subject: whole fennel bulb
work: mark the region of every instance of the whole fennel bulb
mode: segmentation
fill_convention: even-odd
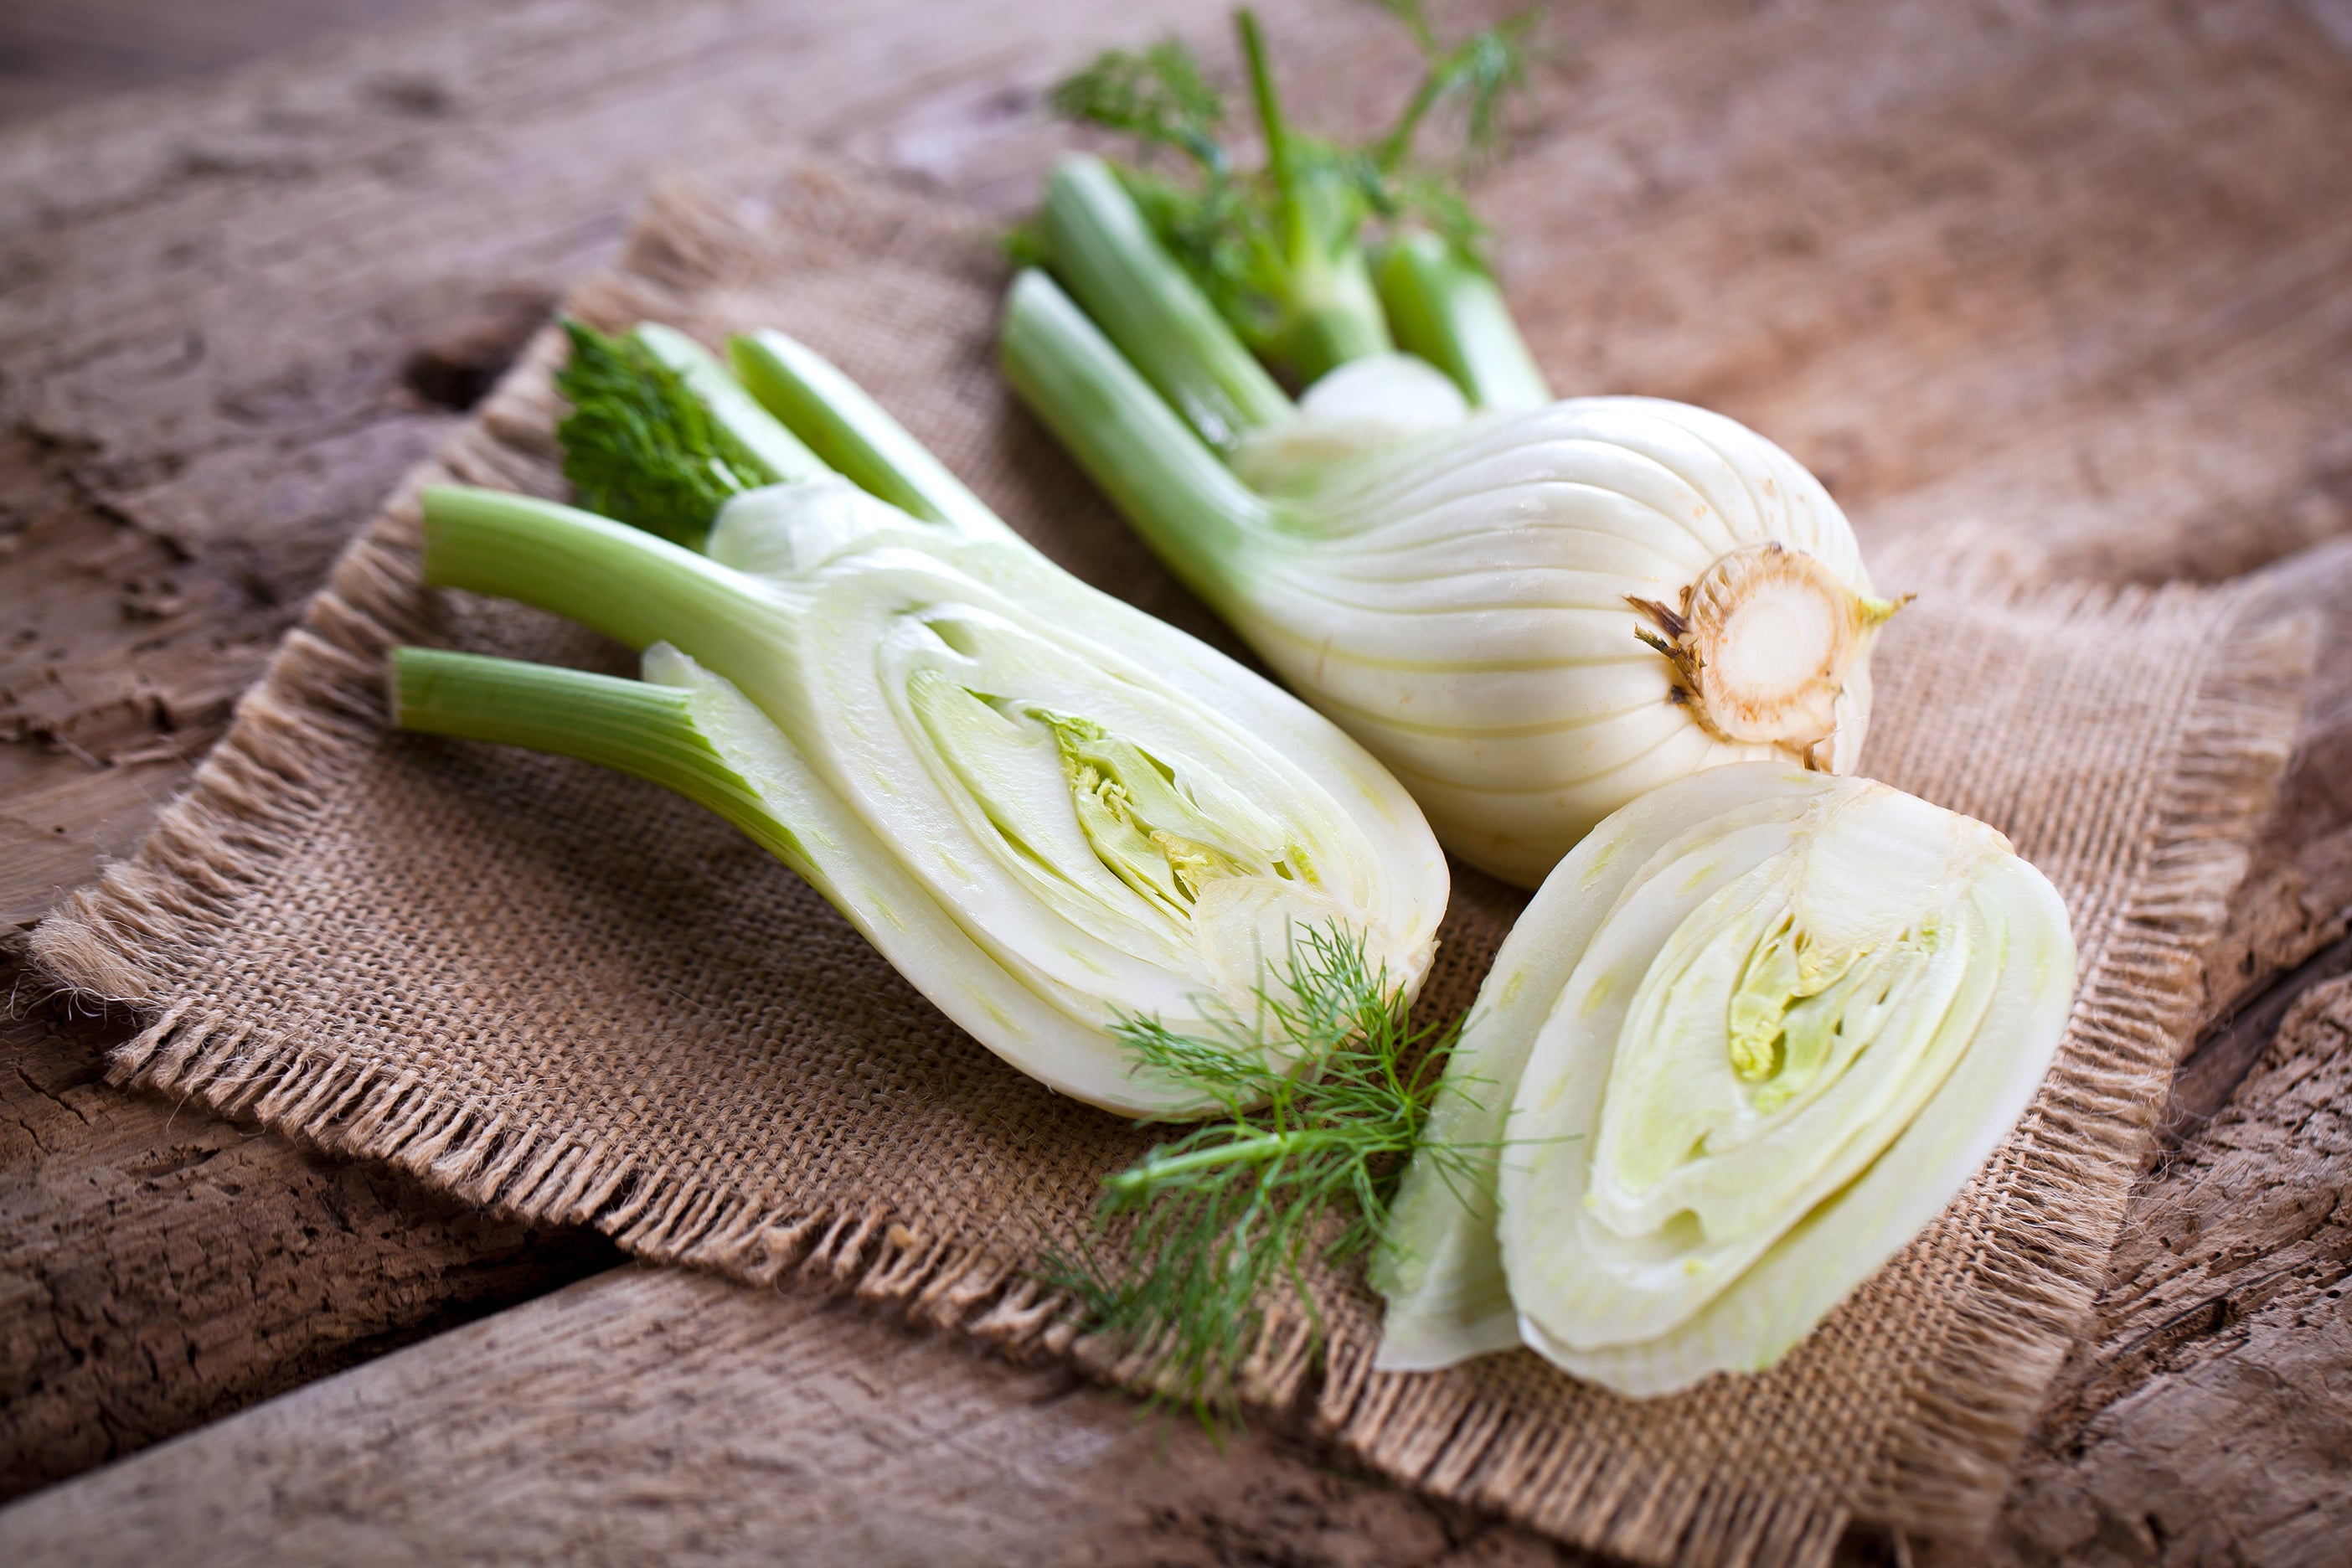
[[[436,489],[424,497],[427,581],[521,599],[577,618],[645,650],[643,682],[425,650],[404,650],[394,668],[398,723],[560,752],[650,777],[719,811],[806,878],[918,988],[992,1051],[1056,1090],[1129,1115],[1183,1116],[1216,1108],[1208,1097],[1141,1066],[1118,1027],[1141,1017],[1179,1028],[1249,1014],[1302,931],[1360,944],[1368,963],[1409,994],[1426,968],[1448,886],[1442,856],[1410,799],[1360,748],[1285,692],[1193,639],[1070,577],[992,516],[845,376],[793,342],[768,333],[735,345],[751,388],[794,415],[790,431],[760,407],[716,361],[677,334],[649,329],[619,342],[580,331],[563,388],[580,408],[562,432],[576,486],[645,527],[510,493]]]
[[[1637,1396],[1681,1389],[1712,1373],[1769,1367],[1939,1212],[2005,1137],[2041,1083],[2071,1009],[2076,960],[2066,912],[2054,889],[1990,826],[1884,786],[1765,763],[1708,770],[1657,790],[1610,818],[1559,865],[1510,934],[1480,993],[1431,1118],[1428,1140],[1484,1164],[1468,1175],[1418,1163],[1407,1175],[1372,1279],[1389,1300],[1379,1365],[1427,1369],[1522,1343],[1574,1373]]]
[[[1445,847],[1483,869],[1530,887],[1602,817],[1648,790],[1712,765],[1775,758],[1838,773],[1855,767],[1868,723],[1870,643],[1895,605],[1875,596],[1846,520],[1818,481],[1781,449],[1733,420],[1685,405],[1633,396],[1541,401],[1520,377],[1479,410],[1426,361],[1391,353],[1344,363],[1294,405],[1228,342],[1213,314],[1181,308],[1192,282],[1165,260],[1114,181],[1076,160],[1056,174],[1045,212],[1055,269],[1080,293],[1084,312],[1043,272],[1024,273],[1009,296],[1000,347],[1012,383],[1162,556],[1289,684],[1381,756],[1421,804]]]

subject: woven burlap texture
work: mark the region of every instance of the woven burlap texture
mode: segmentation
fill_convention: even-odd
[[[40,928],[37,954],[64,984],[140,1011],[148,1027],[118,1054],[117,1076],[352,1154],[389,1160],[470,1201],[600,1228],[642,1257],[719,1269],[756,1283],[811,1278],[1031,1352],[1089,1353],[1025,1271],[1042,1247],[1085,1237],[1101,1179],[1152,1141],[1112,1117],[1055,1098],[1003,1066],[928,1005],[808,889],[714,819],[653,787],[562,760],[384,731],[381,662],[392,644],[427,641],[627,671],[626,654],[538,613],[419,588],[414,489],[448,479],[555,494],[551,330],[451,444],[352,547],[195,782],[141,851]],[[1379,1309],[1355,1276],[1327,1281],[1332,1336],[1321,1368],[1277,1335],[1255,1377],[1380,1468],[1434,1492],[1495,1508],[1571,1542],[1657,1563],[1823,1562],[1851,1519],[1965,1538],[1990,1519],[2012,1454],[2092,1296],[2194,1005],[2196,967],[2293,738],[2305,628],[2249,625],[2230,589],[1992,593],[1943,571],[1884,636],[1869,773],[2002,828],[2064,893],[2081,945],[2083,989],[2053,1074],[2013,1138],[1942,1218],[1775,1370],[1637,1403],[1577,1383],[1522,1352],[1428,1375],[1370,1373]],[[661,318],[705,337],[772,324],[845,365],[1030,538],[1076,574],[1233,649],[1006,397],[991,351],[1003,264],[983,232],[918,200],[808,169],[756,215],[679,185],[659,192],[619,265],[575,290],[569,308],[607,326]],[[1465,1007],[1522,898],[1461,870],[1423,1016]],[[1093,1354],[1097,1369],[1132,1381],[1149,1368]]]

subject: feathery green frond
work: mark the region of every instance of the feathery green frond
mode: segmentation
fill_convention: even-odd
[[[1367,963],[1361,940],[1314,930],[1291,952],[1277,983],[1260,989],[1258,1019],[1231,1018],[1211,1035],[1179,1034],[1150,1019],[1129,1020],[1116,1030],[1142,1063],[1195,1088],[1225,1112],[1106,1180],[1102,1220],[1128,1230],[1124,1258],[1105,1258],[1093,1247],[1048,1253],[1040,1277],[1076,1298],[1086,1328],[1156,1355],[1164,1395],[1211,1419],[1234,1412],[1238,1378],[1287,1289],[1318,1341],[1322,1321],[1307,1274],[1316,1258],[1336,1264],[1364,1255],[1381,1237],[1404,1158],[1413,1152],[1474,1180],[1466,1152],[1418,1143],[1461,1026],[1413,1028],[1406,1002],[1382,969]],[[1268,1062],[1255,1040],[1292,1041],[1310,1067],[1289,1073]]]
[[[555,378],[556,388],[573,406],[556,432],[564,454],[563,469],[581,507],[694,549],[700,547],[722,505],[739,492],[774,482],[780,478],[694,395],[682,377],[633,338],[608,336],[579,321],[565,321],[572,355]]]
[[[1426,73],[1393,128],[1364,149],[1383,172],[1397,170],[1410,159],[1418,132],[1433,114],[1459,119],[1462,145],[1456,161],[1468,165],[1491,153],[1499,140],[1508,100],[1526,86],[1530,37],[1542,17],[1539,7],[1530,7],[1447,48],[1438,44],[1416,0],[1375,0],[1406,24],[1428,60]]]
[[[1440,47],[1420,0],[1371,0],[1375,5],[1397,19],[1408,31],[1425,56],[1436,56]]]
[[[1132,136],[1148,144],[1182,152],[1213,176],[1222,175],[1230,165],[1217,133],[1226,113],[1223,95],[1206,80],[1196,58],[1181,41],[1171,37],[1139,52],[1110,49],[1054,88],[1048,100],[1056,115]]]

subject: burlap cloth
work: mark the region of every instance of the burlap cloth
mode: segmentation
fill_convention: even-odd
[[[600,1229],[641,1257],[716,1268],[757,1284],[811,1278],[1034,1352],[1082,1353],[1056,1303],[1024,1277],[1042,1244],[1083,1238],[1102,1178],[1151,1141],[1111,1116],[1050,1096],[941,1018],[809,889],[712,817],[654,787],[562,759],[384,732],[380,689],[384,649],[415,639],[628,670],[625,653],[535,611],[419,590],[413,487],[450,479],[555,494],[550,331],[450,445],[350,549],[212,757],[142,849],[40,928],[37,957],[67,985],[137,1009],[149,1026],[117,1055],[117,1077],[356,1155],[389,1160],[470,1201]],[[1330,1282],[1330,1353],[1319,1371],[1286,1341],[1257,1368],[1262,1394],[1291,1402],[1374,1466],[1433,1492],[1490,1506],[1571,1542],[1662,1563],[1823,1562],[1850,1518],[1964,1537],[1991,1518],[2015,1447],[2089,1302],[2195,1004],[2197,958],[2243,867],[2242,845],[2289,751],[2308,640],[2302,627],[2246,625],[2231,589],[1989,594],[1942,571],[1894,584],[1927,590],[1885,634],[1869,772],[2002,828],[2065,894],[2081,947],[2082,993],[2053,1075],[2011,1141],[1940,1220],[1775,1370],[1638,1404],[1578,1384],[1522,1352],[1432,1374],[1370,1373],[1378,1305],[1354,1276]],[[774,324],[835,357],[1027,535],[1077,574],[1232,648],[1010,401],[992,363],[1003,265],[982,231],[930,205],[805,170],[764,214],[739,213],[684,186],[660,192],[617,268],[577,289],[569,307],[608,326],[658,317],[705,336]],[[1522,899],[1461,870],[1423,1016],[1464,1008]]]

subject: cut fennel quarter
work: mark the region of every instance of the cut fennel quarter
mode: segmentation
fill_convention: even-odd
[[[1372,960],[1410,990],[1425,971],[1444,896],[1442,859],[1400,790],[1376,795],[1377,766],[1276,690],[1062,574],[1024,545],[955,538],[836,479],[765,487],[732,500],[711,532],[708,557],[554,504],[486,492],[432,491],[425,499],[428,573],[441,582],[551,600],[646,647],[646,680],[697,693],[692,740],[648,742],[615,757],[559,731],[608,729],[605,688],[583,685],[535,712],[499,685],[492,665],[398,664],[401,726],[555,750],[628,770],[725,809],[669,758],[712,747],[775,830],[751,829],[837,906],[942,1011],[1018,1068],[1060,1092],[1127,1115],[1182,1116],[1209,1109],[1197,1096],[1138,1069],[1114,1026],[1137,1016],[1180,1024],[1249,1009],[1299,926],[1361,934]],[[1283,742],[1303,722],[1320,728],[1328,756],[1306,759]],[[411,678],[429,670],[443,681],[437,703],[417,700]]]
[[[1380,1366],[1424,1370],[1522,1343],[1570,1372],[1632,1395],[1670,1393],[1717,1373],[1769,1368],[1941,1211],[2011,1129],[2047,1071],[2072,1003],[2076,963],[2066,911],[2052,886],[1991,827],[1883,785],[1764,763],[1715,768],[1659,789],[1610,817],[1553,871],[1497,955],[1432,1118],[1431,1142],[1483,1149],[1489,1179],[1467,1182],[1418,1165],[1408,1173],[1373,1279],[1389,1301]]]
[[[572,322],[573,353],[557,384],[573,408],[558,431],[574,489],[613,516],[498,491],[433,488],[422,497],[426,582],[518,599],[576,619],[645,651],[642,682],[414,648],[394,658],[395,722],[405,728],[553,751],[638,774],[710,806],[800,872],[940,1010],[1003,1059],[1056,1091],[1122,1114],[1175,1120],[1223,1109],[1202,1087],[1145,1068],[1123,1026],[1142,1018],[1181,1031],[1250,1017],[1302,931],[1349,943],[1408,997],[1427,968],[1448,885],[1443,855],[1409,796],[1359,745],[1289,695],[1204,645],[1070,576],[1018,537],[847,377],[792,340],[763,332],[730,346],[744,383],[690,339],[651,325],[617,340]],[[1298,1066],[1301,1044],[1265,1026],[1271,1059]]]

